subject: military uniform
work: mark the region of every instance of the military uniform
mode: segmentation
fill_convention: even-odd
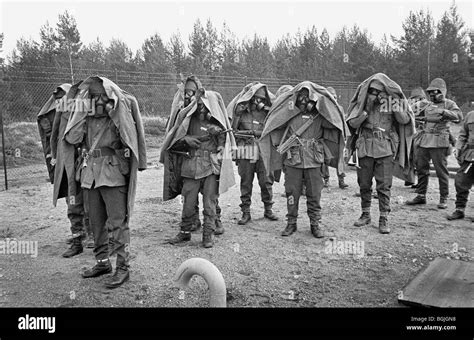
[[[439,181],[440,201],[438,208],[442,209],[447,207],[446,203],[449,193],[449,172],[447,166],[447,158],[450,153],[450,140],[449,121],[458,121],[462,119],[462,113],[454,101],[443,99],[433,104],[433,102],[424,109],[425,122],[421,133],[418,140],[418,146],[416,164],[418,176],[418,186],[416,191],[418,195],[415,199],[407,202],[408,205],[426,203],[426,194],[428,186],[430,171],[430,160],[432,160]],[[438,90],[442,92],[444,97],[446,93],[446,86],[442,80],[438,78],[433,80],[427,91]]]
[[[456,198],[455,204],[456,208],[455,212],[451,215],[447,216],[449,220],[464,218],[465,209],[468,201],[469,193],[474,183],[474,111],[472,111],[467,114],[463,123],[461,129],[456,145],[456,153],[458,161],[460,165],[455,178]]]
[[[407,124],[411,121],[407,112],[402,110],[394,111],[387,107],[379,104],[373,104],[372,109],[365,108],[370,112],[366,111],[359,117],[348,120],[348,124],[355,129],[359,129],[359,135],[356,144],[360,168],[357,169],[358,183],[360,188],[362,217],[354,224],[360,226],[370,223],[370,213],[372,194],[372,179],[375,177],[379,203],[380,218],[379,227],[381,233],[387,233],[391,230],[386,225],[387,217],[391,210],[390,205],[390,197],[393,175],[393,160],[397,152],[399,145],[399,137],[396,130],[396,124]],[[373,80],[369,88],[370,89],[374,88],[380,92],[384,92],[384,85],[377,81]]]
[[[263,110],[250,109],[241,112],[237,130],[253,131],[255,133],[251,136],[241,138],[235,137],[239,152],[239,158],[237,161],[239,175],[241,178],[240,186],[241,196],[241,202],[240,207],[243,214],[250,214],[250,209],[254,175],[256,172],[261,192],[261,199],[264,204],[265,213],[272,213],[273,199],[272,187],[274,179],[272,174],[267,177],[263,162],[259,156],[259,151],[256,139],[261,136],[267,112]]]

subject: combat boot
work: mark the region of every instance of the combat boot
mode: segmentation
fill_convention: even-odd
[[[438,209],[447,209],[447,198],[442,197],[442,199],[441,197],[438,206],[437,204]]]
[[[452,214],[447,216],[447,219],[450,220],[463,219],[465,216],[464,210],[456,209]]]
[[[203,232],[202,241],[202,246],[205,248],[209,248],[213,247],[214,243],[213,238],[213,231],[205,228]]]
[[[63,257],[68,258],[72,257],[79,254],[83,252],[82,240],[81,237],[78,237],[74,238],[71,246],[66,252],[62,254]]]
[[[424,195],[418,195],[412,200],[410,200],[405,203],[408,205],[413,205],[426,204],[426,196]]]
[[[312,224],[310,227],[312,235],[317,238],[323,238],[324,236],[324,234],[322,228],[318,225],[320,224]]]
[[[127,281],[129,280],[130,276],[129,271],[127,268],[117,267],[115,272],[113,276],[107,279],[104,284],[106,288],[111,289],[117,288]]]
[[[86,238],[84,242],[85,244],[85,248],[91,249],[95,247],[95,243],[94,238],[92,233],[88,233]]]
[[[362,214],[358,220],[354,223],[354,226],[359,227],[361,227],[365,225],[369,225],[371,223],[371,219],[370,212],[362,212]]]
[[[289,236],[293,234],[297,229],[297,228],[296,224],[291,224],[289,222],[284,230],[281,234],[281,236]]]
[[[242,217],[238,222],[239,225],[246,225],[251,219],[251,217],[250,212],[243,212]]]
[[[107,274],[111,272],[112,272],[112,267],[110,262],[109,259],[101,261],[97,261],[96,265],[90,269],[85,270],[82,274],[83,279],[84,278],[91,278],[96,277]]]
[[[223,226],[221,221],[220,220],[216,220],[215,225],[214,235],[221,235],[223,234],[225,230]]]
[[[266,208],[264,214],[264,218],[266,218],[272,221],[274,221],[278,220],[278,218],[273,212],[271,208]]]
[[[349,187],[349,185],[345,183],[344,177],[339,177],[339,187],[340,189],[344,189],[348,187]]]
[[[379,221],[379,232],[382,234],[386,234],[390,233],[390,229],[388,225],[387,224],[387,217],[385,216],[380,216]]]
[[[180,231],[176,236],[172,238],[167,240],[167,242],[174,245],[174,244],[178,244],[183,242],[190,241],[191,239],[191,233],[189,232]]]

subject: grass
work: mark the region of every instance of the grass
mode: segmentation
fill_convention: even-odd
[[[4,126],[5,142],[5,151],[7,159],[7,164],[15,166],[24,165],[32,160],[37,161],[43,160],[43,153],[41,141],[38,130],[37,122],[17,122]],[[0,157],[0,165],[3,165],[3,157]]]

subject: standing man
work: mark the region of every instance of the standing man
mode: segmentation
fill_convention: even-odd
[[[343,161],[344,140],[347,133],[343,112],[327,89],[309,81],[305,81],[297,85],[293,89],[282,94],[275,101],[268,115],[260,142],[261,154],[267,174],[285,167],[285,188],[287,200],[287,225],[281,235],[289,236],[297,230],[297,221],[299,204],[303,183],[306,187],[307,209],[312,235],[317,238],[325,237],[321,221],[321,208],[320,201],[323,182],[321,167],[323,163],[328,163],[342,171]],[[338,131],[339,144],[327,143],[325,129],[334,129]]]
[[[179,114],[184,108],[191,104],[192,100],[196,97],[198,89],[203,87],[198,77],[191,75],[182,82],[182,83],[178,85],[178,90],[175,95],[172,104],[171,113],[166,126],[166,133],[168,133],[174,125]],[[221,209],[217,200],[216,207],[216,214],[214,234],[219,236],[225,232],[221,219]],[[199,215],[199,198],[196,203],[195,211],[194,224],[190,231],[198,231],[201,227],[201,223]]]
[[[358,182],[360,187],[362,216],[353,225],[360,227],[371,223],[370,207],[371,209],[372,179],[375,177],[379,203],[380,216],[379,221],[379,232],[387,235],[390,231],[387,221],[390,210],[390,199],[392,182],[394,171],[394,166],[398,166],[403,169],[409,166],[409,152],[414,131],[414,120],[406,99],[399,85],[382,73],[377,73],[367,79],[359,85],[349,107],[349,114],[347,122],[351,130],[352,138],[356,138],[349,144],[356,149],[349,152],[356,151],[360,166],[357,170]]]
[[[279,220],[272,210],[273,202],[273,195],[272,188],[274,180],[273,174],[267,175],[260,154],[258,140],[261,136],[266,118],[271,105],[271,99],[266,85],[261,83],[256,82],[248,85],[235,97],[227,107],[227,111],[232,119],[232,127],[238,148],[236,158],[239,176],[241,177],[240,187],[241,195],[241,202],[240,207],[242,212],[242,216],[238,223],[240,225],[246,225],[251,219],[250,209],[254,175],[257,174],[258,181],[261,191],[261,199],[264,204],[264,217],[272,221]]]
[[[455,151],[456,157],[460,166],[455,177],[456,197],[456,210],[446,218],[449,220],[462,219],[465,215],[465,211],[470,191],[474,182],[474,111],[470,111],[466,116],[461,128],[461,130],[456,144]]]
[[[168,200],[174,198],[180,193],[184,198],[180,232],[174,237],[166,241],[172,245],[186,242],[191,240],[191,231],[195,217],[199,192],[203,197],[204,217],[202,243],[203,247],[209,248],[214,245],[213,235],[215,228],[217,197],[235,183],[232,166],[231,149],[236,144],[230,131],[230,124],[221,95],[213,91],[205,91],[200,87],[190,102],[177,116],[174,124],[169,130],[165,138],[159,161],[165,164],[165,173],[163,193],[163,199]],[[177,188],[181,188],[181,192],[177,192]]]
[[[67,241],[72,245],[62,256],[66,258],[70,258],[83,252],[83,246],[82,241],[90,231],[88,220],[84,205],[83,192],[74,179],[74,147],[70,145],[63,140],[64,133],[70,115],[70,111],[68,105],[69,93],[71,88],[70,84],[64,84],[57,87],[48,101],[39,112],[38,117],[38,124],[51,182],[53,185],[53,204],[55,207],[59,198],[65,197],[67,205],[67,215],[71,225],[70,229],[73,236]],[[76,85],[71,89],[76,89]],[[89,245],[90,240],[86,241]]]
[[[339,142],[338,137],[339,139],[339,132],[334,126],[334,130],[329,128],[324,130],[325,135],[324,137],[328,142],[326,143],[334,143],[338,144]],[[329,187],[329,182],[330,176],[329,167],[327,164],[323,163],[321,170],[322,170],[324,182],[324,187]],[[344,189],[348,187],[344,180],[345,176],[344,171],[340,172],[337,168],[337,174],[339,186],[340,189]],[[328,92],[334,97],[334,99],[338,105],[337,100],[337,94],[334,88],[330,87],[327,87]],[[342,106],[340,110],[344,112]]]
[[[447,89],[445,81],[440,78],[436,78],[431,83],[427,90],[431,103],[424,110],[420,120],[424,121],[423,131],[421,133],[417,155],[416,166],[418,174],[418,187],[416,191],[418,195],[412,200],[406,202],[407,205],[413,205],[426,204],[426,194],[428,186],[430,171],[430,160],[432,160],[439,182],[440,197],[438,209],[447,209],[447,200],[449,193],[449,174],[447,166],[447,158],[450,152],[450,133],[449,126],[450,122],[458,122],[462,120],[462,113],[456,103],[446,98]]]
[[[93,230],[95,242],[94,252],[97,262],[95,266],[83,272],[82,277],[87,278],[100,276],[111,272],[112,268],[109,258],[109,227],[113,237],[113,245],[112,254],[117,254],[115,274],[106,280],[105,286],[111,289],[119,286],[129,280],[130,237],[129,224],[134,202],[137,182],[137,170],[145,170],[147,166],[144,130],[136,98],[121,89],[114,83],[105,77],[93,76],[85,80],[79,87],[80,91],[76,97],[75,110],[66,127],[65,138],[67,142],[82,149],[83,159],[76,171],[76,177],[80,182],[83,189],[87,192],[89,203],[89,219]]]

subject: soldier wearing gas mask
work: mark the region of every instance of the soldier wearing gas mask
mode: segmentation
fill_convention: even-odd
[[[323,185],[321,166],[325,163],[330,164],[342,171],[344,142],[347,131],[343,113],[327,89],[311,82],[306,81],[296,85],[293,89],[282,94],[277,98],[268,115],[260,142],[265,169],[269,172],[285,168],[285,188],[287,200],[287,226],[280,235],[285,236],[291,236],[297,229],[297,223],[299,203],[303,184],[306,186],[307,212],[310,222],[310,229],[313,236],[317,238],[324,238],[324,231],[321,222],[321,206],[320,202]],[[339,132],[338,143],[326,144],[330,140],[326,139],[325,129],[334,129]]]
[[[350,151],[358,152],[359,168],[357,169],[358,183],[360,187],[362,216],[353,225],[360,227],[371,224],[371,216],[370,212],[372,191],[372,179],[375,177],[379,203],[379,232],[383,234],[389,233],[388,218],[390,211],[390,198],[394,167],[408,162],[409,154],[402,154],[406,151],[407,140],[414,132],[414,122],[408,107],[408,103],[400,87],[384,74],[378,73],[364,81],[358,88],[351,102],[347,122],[351,130],[352,137],[356,143],[350,143],[355,149]]]
[[[191,241],[191,233],[196,216],[196,207],[198,203],[198,196],[201,192],[203,199],[204,217],[202,243],[203,247],[209,248],[214,245],[214,236],[216,225],[216,209],[218,196],[234,184],[229,146],[236,145],[230,133],[230,125],[222,98],[219,93],[212,91],[205,91],[201,88],[195,98],[180,112],[165,139],[159,160],[165,164],[165,176],[163,194],[163,200],[171,199],[177,196],[176,188],[181,188],[180,192],[184,199],[179,233],[166,241],[172,245]],[[170,168],[174,168],[174,174],[171,178]],[[229,151],[225,154],[226,146]]]
[[[258,140],[261,136],[266,118],[271,104],[270,95],[266,85],[261,83],[256,82],[246,86],[232,101],[228,106],[227,110],[232,117],[232,126],[238,149],[235,157],[238,168],[238,172],[241,179],[240,185],[241,197],[241,202],[240,207],[242,212],[242,216],[238,223],[240,225],[246,225],[251,219],[250,210],[254,176],[257,175],[258,181],[261,191],[261,199],[264,205],[264,217],[272,221],[279,220],[272,210],[273,202],[273,195],[272,188],[274,180],[273,174],[267,175],[262,161],[260,155],[258,144]]]
[[[451,215],[448,215],[447,219],[450,220],[461,219],[465,217],[465,209],[468,201],[469,193],[474,183],[474,111],[470,111],[466,116],[462,125],[461,129],[455,148],[455,154],[460,167],[457,172],[455,179],[456,197],[455,205],[456,209]]]
[[[416,165],[418,177],[418,186],[416,190],[418,195],[412,200],[405,202],[410,205],[426,204],[426,194],[428,186],[430,171],[430,160],[432,160],[439,182],[440,197],[438,207],[440,209],[447,209],[447,199],[449,195],[449,172],[447,166],[447,158],[450,152],[450,133],[449,128],[450,122],[458,122],[462,120],[462,113],[456,103],[446,98],[447,89],[444,80],[440,78],[436,78],[430,84],[426,91],[429,97],[430,103],[423,111],[417,120],[424,121],[424,126],[419,138],[419,143],[417,153]]]
[[[196,76],[192,75],[183,81],[183,84],[180,84],[179,87],[184,85],[184,89],[180,88],[176,93],[173,102],[171,110],[171,114],[167,124],[166,132],[168,133],[175,123],[177,116],[183,109],[189,106],[198,94],[198,89],[202,88],[202,84]],[[216,206],[216,214],[214,234],[219,235],[223,234],[225,230],[221,220],[221,209],[217,199]],[[200,229],[202,225],[199,215],[199,200],[196,201],[195,214],[193,226],[191,229],[192,232]]]
[[[339,143],[338,136],[339,138],[339,134],[336,128],[332,129],[324,129],[326,136],[324,138],[333,143]],[[324,182],[324,187],[329,187],[329,182],[330,176],[329,167],[326,163],[322,165],[322,170]],[[338,183],[340,189],[345,189],[349,186],[344,182],[345,175],[344,171],[340,172],[337,170]],[[328,92],[332,95],[337,103],[337,94],[334,88],[330,87],[327,87]],[[341,106],[341,110],[343,110],[342,108]]]
[[[146,153],[144,131],[139,109],[135,97],[123,91],[115,84],[107,78],[95,76],[87,78],[79,87],[74,112],[68,123],[65,133],[65,141],[82,149],[82,158],[76,169],[76,178],[88,195],[89,219],[93,231],[95,244],[94,253],[97,264],[81,274],[85,278],[97,277],[112,272],[112,266],[109,259],[109,228],[113,238],[113,244],[110,255],[117,254],[115,274],[106,280],[105,286],[111,289],[119,286],[129,280],[130,239],[129,222],[133,207],[137,181],[137,170],[146,170]],[[86,107],[84,103],[90,103]]]

